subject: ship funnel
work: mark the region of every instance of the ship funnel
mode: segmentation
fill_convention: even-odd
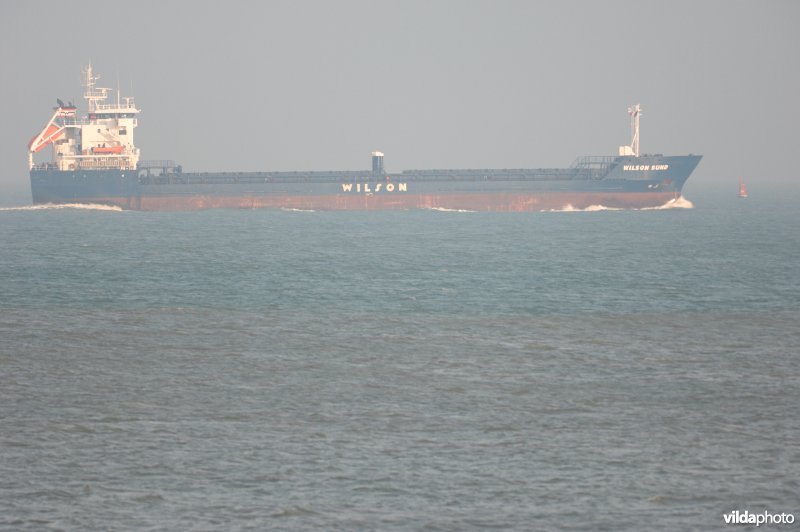
[[[382,175],[384,172],[384,154],[379,151],[375,151],[371,153],[372,157],[372,173],[376,175]]]

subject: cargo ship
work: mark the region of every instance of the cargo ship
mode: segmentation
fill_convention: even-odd
[[[125,209],[151,211],[223,208],[277,208],[307,210],[396,210],[425,209],[487,211],[537,211],[587,208],[600,205],[609,208],[642,208],[662,206],[681,197],[682,187],[702,157],[698,155],[666,156],[659,154],[640,154],[639,137],[641,106],[630,106],[631,144],[620,147],[617,155],[579,157],[569,168],[507,169],[433,169],[385,171],[383,152],[371,152],[371,168],[348,171],[186,172],[175,162],[166,160],[152,161],[140,160],[140,151],[133,143],[140,111],[131,96],[111,98],[112,89],[99,87],[91,65],[84,70],[84,96],[89,112],[80,118],[75,104],[59,100],[49,121],[27,146],[33,204],[104,204]],[[35,162],[35,155],[50,145],[53,159],[42,163]]]

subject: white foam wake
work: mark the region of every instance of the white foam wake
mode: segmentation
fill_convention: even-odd
[[[682,196],[677,197],[679,198],[674,198],[663,205],[655,207],[646,207],[640,210],[654,210],[677,209],[691,209],[695,207],[692,202]]]
[[[552,209],[541,211],[544,212],[590,212],[609,211],[613,211],[624,210],[620,208],[607,207],[603,205],[590,205],[585,208],[581,209],[573,207],[571,204],[567,204],[567,205],[559,209]]]
[[[42,204],[25,206],[0,208],[0,211],[28,211],[49,210],[72,209],[87,210],[110,211],[120,212],[124,210],[117,206],[106,205],[102,204]]]
[[[463,209],[452,209],[440,207],[432,207],[428,210],[440,212],[446,212],[467,213],[473,213],[478,211],[476,211]]]
[[[672,199],[660,206],[635,208],[629,210],[656,210],[679,209],[691,209],[695,207],[690,201],[682,196]],[[623,208],[608,207],[603,205],[591,205],[585,208],[576,208],[569,204],[559,209],[551,209],[540,212],[587,212],[610,211],[616,211],[627,210]]]
[[[315,210],[309,209],[289,208],[281,208],[282,211],[289,212],[316,212]]]

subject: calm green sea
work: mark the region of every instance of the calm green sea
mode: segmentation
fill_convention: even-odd
[[[689,209],[502,214],[439,212],[362,213],[277,211],[127,212],[95,208],[15,208],[0,210],[0,528],[8,530],[538,530],[664,530],[721,528],[732,510],[800,514],[800,210],[792,197],[699,201]]]

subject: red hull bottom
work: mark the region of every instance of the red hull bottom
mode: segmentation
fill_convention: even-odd
[[[554,193],[532,194],[508,193],[478,194],[415,194],[333,195],[273,196],[243,195],[234,196],[208,195],[176,195],[132,197],[100,197],[71,199],[68,203],[81,203],[115,205],[125,209],[148,211],[186,211],[212,209],[257,209],[261,208],[311,210],[341,210],[364,211],[431,209],[494,212],[533,212],[555,210],[581,210],[596,206],[624,209],[659,207],[678,197],[674,192],[614,193]]]

